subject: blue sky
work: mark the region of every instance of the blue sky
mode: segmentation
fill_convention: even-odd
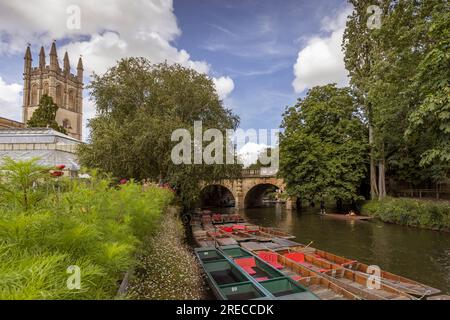
[[[225,105],[241,117],[241,128],[267,129],[278,128],[284,108],[295,103],[297,98],[303,96],[308,88],[315,85],[336,82],[341,85],[346,85],[346,72],[343,66],[340,44],[343,29],[349,8],[345,0],[242,0],[238,1],[210,0],[182,0],[168,1],[160,0],[136,1],[104,0],[102,6],[87,0],[69,1],[61,0],[56,7],[51,0],[8,1],[0,0],[0,35],[2,42],[0,49],[0,116],[20,120],[23,55],[27,41],[32,44],[34,63],[37,63],[39,47],[43,44],[48,52],[52,39],[56,39],[60,60],[67,49],[73,66],[81,53],[84,57],[86,70],[85,82],[89,81],[89,74],[93,71],[101,73],[123,56],[145,56],[155,62],[165,61],[182,63],[214,78]],[[68,7],[73,3],[80,8],[81,29],[67,30]],[[86,91],[85,108],[85,120],[95,115],[95,106],[88,100]],[[44,14],[45,10],[50,10],[54,15]]]
[[[345,1],[333,0],[306,1],[292,0],[277,1],[269,0],[231,1],[209,0],[181,1],[174,2],[175,13],[183,34],[176,42],[177,46],[185,48],[193,58],[207,60],[213,67],[213,73],[218,76],[229,76],[234,80],[235,88],[225,102],[241,117],[241,127],[246,128],[277,128],[281,120],[281,115],[286,105],[292,105],[300,95],[294,91],[292,84],[294,79],[293,66],[301,49],[306,45],[307,40],[310,36],[327,34],[321,28],[324,16],[334,16],[346,6]]]

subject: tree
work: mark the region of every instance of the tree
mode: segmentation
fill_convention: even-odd
[[[56,121],[56,115],[58,107],[53,101],[52,97],[51,97],[46,94],[44,94],[41,98],[37,109],[33,113],[32,117],[27,122],[27,127],[46,127],[51,128],[57,131],[62,133],[67,134],[65,128],[59,125]]]
[[[406,135],[409,138],[417,138],[418,135],[425,135],[431,137],[430,142],[424,151],[421,155],[421,166],[427,166],[434,164],[442,168],[437,180],[443,180],[448,173],[450,165],[450,92],[450,13],[447,2],[441,2],[432,8],[430,23],[427,27],[426,33],[428,37],[430,45],[425,55],[418,65],[418,70],[413,87],[416,89],[420,88],[421,99],[419,107],[409,116],[409,125]]]
[[[347,0],[353,6],[353,12],[348,18],[343,38],[343,42],[344,60],[346,68],[349,72],[351,86],[359,104],[364,112],[364,117],[368,124],[368,128],[369,132],[368,137],[370,149],[370,176],[371,198],[374,199],[379,196],[379,187],[377,181],[377,175],[376,164],[377,160],[374,133],[373,106],[367,99],[368,93],[370,86],[369,78],[373,67],[373,61],[374,49],[376,44],[373,37],[373,30],[368,28],[367,23],[372,13],[368,12],[368,8],[373,5],[381,6],[382,10],[386,12],[386,1],[378,0]],[[384,174],[384,171],[380,170],[380,175]],[[382,184],[381,189],[385,189]],[[380,180],[384,181],[384,177]]]
[[[312,201],[327,197],[339,200],[356,200],[361,198],[358,191],[366,172],[368,146],[366,142],[367,132],[358,112],[356,100],[352,95],[349,88],[338,88],[335,84],[312,88],[304,99],[299,99],[295,106],[287,109],[283,116],[282,126],[284,130],[280,138],[280,175],[285,179],[288,195]]]
[[[212,80],[205,75],[177,64],[171,65],[164,63],[155,65],[143,58],[129,58],[122,60],[102,76],[95,75],[90,85],[92,99],[96,102],[97,116],[89,122],[91,134],[89,143],[80,147],[79,153],[80,161],[87,166],[100,169],[121,178],[150,179],[170,184],[175,188],[186,205],[194,201],[198,194],[201,181],[213,181],[240,174],[240,166],[221,164],[174,164],[171,158],[171,152],[176,143],[170,140],[174,130],[182,128],[188,130],[192,135],[194,121],[202,121],[203,129],[215,128],[223,132],[227,129],[236,129],[239,119],[228,109],[224,108],[216,92]],[[193,150],[189,153],[192,157]]]
[[[355,0],[351,2],[355,9],[347,24],[344,39],[344,44],[346,67],[350,71],[352,88],[359,99],[369,125],[369,137],[371,148],[371,159],[378,161],[378,187],[375,191],[376,173],[375,167],[371,164],[371,181],[372,199],[377,191],[380,199],[386,194],[385,174],[396,181],[405,182],[412,186],[426,184],[447,172],[445,158],[440,158],[439,150],[443,151],[448,137],[438,131],[446,121],[446,88],[448,89],[448,58],[444,52],[448,51],[448,2],[444,0],[428,1],[394,1],[388,0],[375,2],[371,1]],[[373,4],[379,5],[383,13],[380,28],[371,30],[365,24],[368,17],[367,8]],[[435,107],[441,111],[428,109],[426,113],[427,105]],[[431,104],[426,103],[428,98],[432,100]]]

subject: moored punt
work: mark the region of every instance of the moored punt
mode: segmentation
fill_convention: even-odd
[[[238,246],[229,246],[227,247],[220,247],[219,249],[223,254],[231,259],[245,271],[249,275],[263,287],[271,293],[276,299],[291,300],[316,300],[319,298],[306,288],[258,257],[246,250]]]
[[[294,280],[300,283],[307,288],[322,300],[358,300],[361,298],[348,291],[327,279],[319,274],[312,271],[301,265],[296,263],[273,251],[261,250],[252,251],[261,258]]]
[[[238,242],[253,241],[257,239],[253,236],[253,235],[242,232],[239,230],[245,230],[245,227],[246,226],[242,226],[244,229],[237,228],[236,224],[233,226],[229,226],[231,227],[225,226],[219,227],[217,230],[223,235],[228,236],[232,238]]]
[[[277,237],[285,239],[293,239],[296,237],[294,236],[281,230],[275,229],[276,228],[263,227],[259,227],[260,232],[261,231]]]
[[[207,276],[208,281],[216,297],[222,300],[252,300],[271,299],[271,295],[250,280],[248,276],[220,253],[216,248],[203,248],[201,249],[195,249],[196,254]]]
[[[194,238],[196,242],[199,247],[213,247],[217,245],[234,245],[238,243],[234,239],[230,237],[213,231],[209,229],[205,230],[197,225],[192,225],[192,233]]]
[[[251,230],[245,229],[247,230],[243,230],[237,231],[237,234],[245,236],[254,238],[256,241],[263,242],[270,242],[275,237],[267,233],[257,230]]]
[[[321,273],[323,274],[329,271],[335,273],[337,269],[342,269],[343,267],[325,260],[321,259],[309,254],[288,248],[283,248],[279,249],[272,250],[275,252],[283,256],[288,259],[297,263],[317,273]]]
[[[241,247],[249,251],[262,250],[268,249],[271,250],[275,249],[279,249],[283,248],[283,246],[272,241],[273,242],[262,242],[248,241],[250,242],[246,242],[240,243]]]
[[[373,300],[415,300],[414,297],[404,292],[390,286],[380,281],[378,288],[369,288],[367,283],[371,282],[368,277],[339,265],[317,257],[311,254],[308,254],[290,249],[281,249],[274,251],[294,262],[307,268],[314,272],[319,273],[328,280],[364,299]]]
[[[359,273],[349,269],[337,269],[335,273],[329,272],[325,273],[329,280],[350,291],[365,299],[376,300],[418,300],[413,296],[381,282],[377,285],[370,278],[363,276]],[[373,288],[369,288],[369,283],[372,283]]]
[[[431,287],[407,278],[382,270],[380,272],[380,280],[387,285],[409,294],[419,297],[424,297],[437,294],[441,291]],[[333,263],[354,271],[365,277],[370,277],[371,275],[368,265],[355,260],[353,260],[343,257],[321,250],[300,245],[301,246],[290,247],[290,250],[301,252],[314,255],[316,258]]]

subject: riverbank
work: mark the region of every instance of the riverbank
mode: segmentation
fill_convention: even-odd
[[[127,298],[138,299],[163,300],[198,300],[203,298],[206,294],[204,290],[205,286],[200,270],[194,256],[186,242],[185,231],[183,226],[179,217],[179,209],[175,207],[169,207],[163,215],[161,222],[156,233],[147,239],[142,252],[138,256],[134,274],[130,282]]]
[[[387,198],[381,201],[376,200],[370,201],[363,205],[362,210],[363,214],[376,218],[384,222],[397,224],[411,227],[415,227],[439,231],[450,232],[450,203],[446,202],[414,199],[398,198]]]

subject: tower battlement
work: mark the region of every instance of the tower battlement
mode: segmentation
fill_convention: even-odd
[[[60,67],[56,49],[56,43],[53,41],[49,55],[50,59],[49,64],[46,63],[46,56],[44,47],[41,47],[39,55],[39,64],[37,67],[32,65],[32,56],[30,46],[27,47],[24,59],[24,78],[23,101],[23,122],[25,123],[29,120],[36,109],[42,96],[46,94],[52,97],[58,108],[56,117],[56,121],[67,130],[69,136],[81,140],[82,138],[82,118],[83,108],[82,104],[83,92],[83,65],[81,56],[78,61],[76,72],[72,74],[69,58],[67,52],[65,54],[62,68]]]

